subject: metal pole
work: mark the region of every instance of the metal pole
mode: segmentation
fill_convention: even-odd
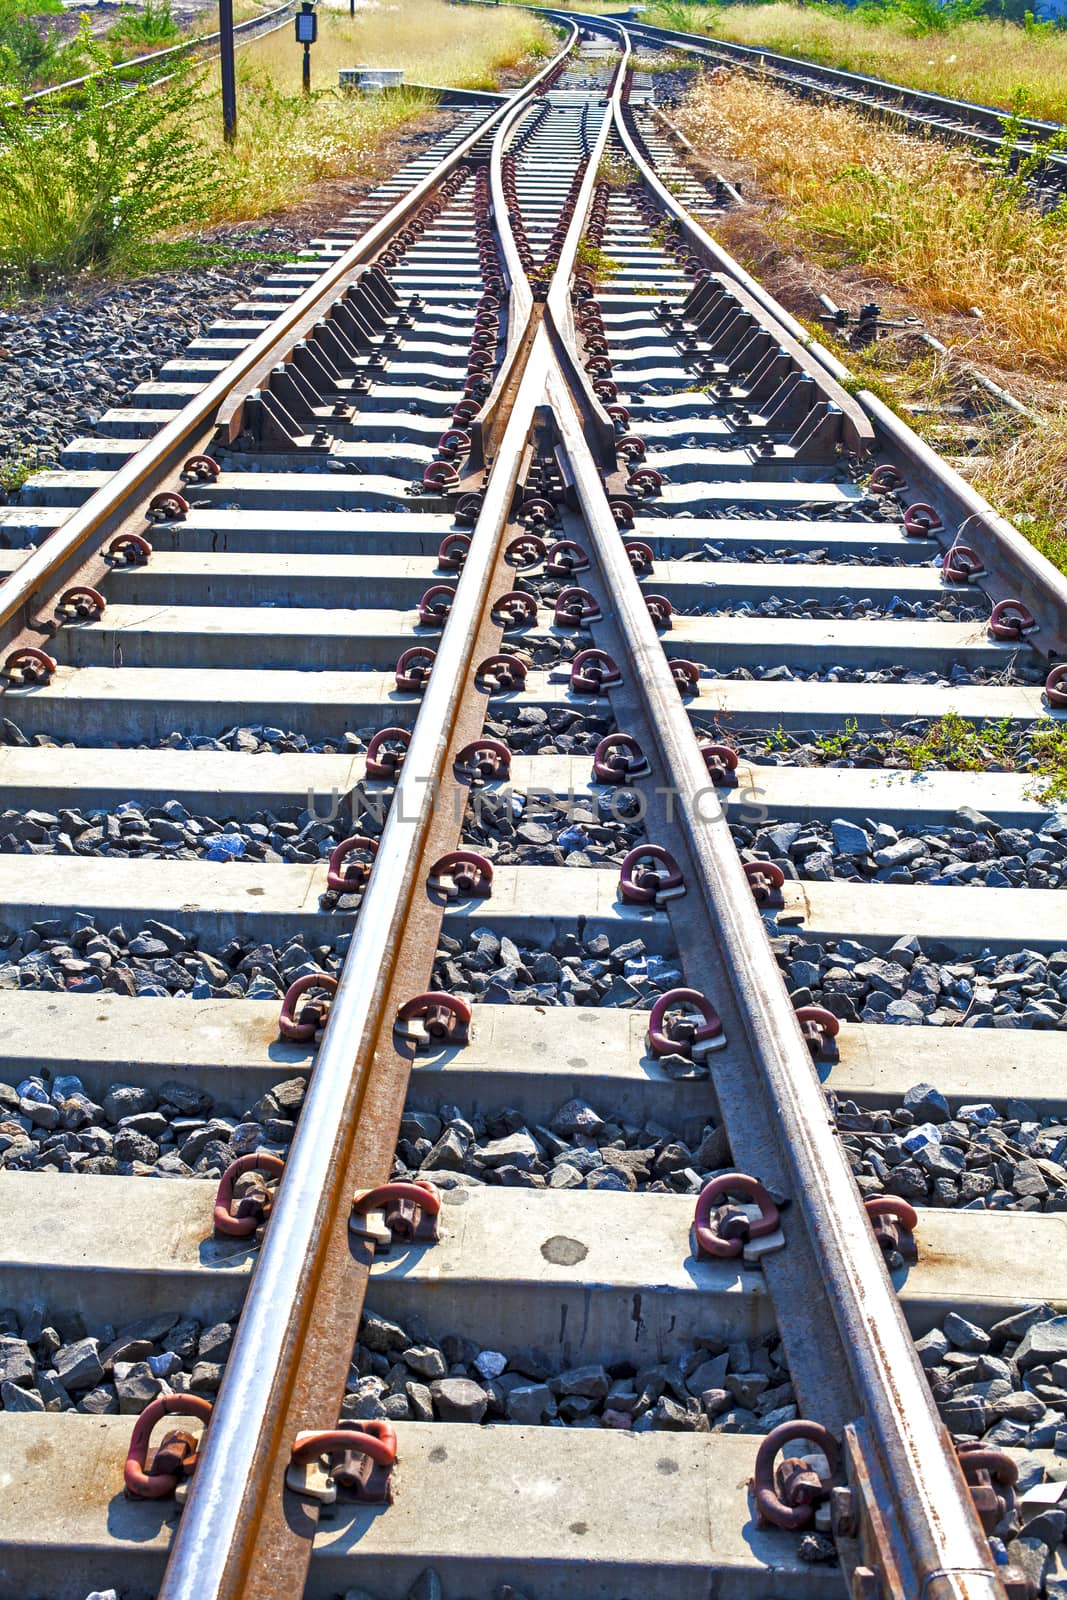
[[[224,139],[227,144],[232,144],[236,136],[237,118],[234,42],[233,0],[219,0],[220,66]]]
[[[310,63],[311,59],[310,44],[305,41],[304,48],[302,78],[302,87],[304,95],[310,95],[311,91],[311,82]]]

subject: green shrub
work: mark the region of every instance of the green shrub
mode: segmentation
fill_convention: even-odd
[[[126,10],[121,13],[119,19],[109,31],[108,38],[119,46],[140,49],[162,48],[177,41],[181,38],[181,31],[171,13],[170,0],[145,0],[143,11]]]
[[[78,101],[27,111],[12,85],[0,90],[0,270],[13,286],[42,284],[51,277],[130,258],[154,236],[203,215],[215,167],[196,134],[203,106],[198,82],[182,67],[153,87],[131,91],[99,45],[86,37],[83,43],[94,75],[78,93]]]
[[[80,40],[66,42],[57,29],[51,26],[41,26],[40,16],[64,13],[60,0],[34,0],[32,12],[27,9],[27,0],[0,0],[0,78],[11,81],[23,90],[77,75],[81,69],[83,58]]]

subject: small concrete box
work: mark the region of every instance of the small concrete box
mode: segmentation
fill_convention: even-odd
[[[376,93],[383,89],[397,87],[403,83],[403,69],[357,65],[352,67],[339,70],[339,84],[341,88],[355,89],[365,93]]]

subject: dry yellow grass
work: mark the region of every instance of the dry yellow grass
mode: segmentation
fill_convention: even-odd
[[[901,135],[846,109],[807,103],[740,73],[723,83],[698,80],[679,115],[680,125],[699,150],[738,159],[758,185],[780,202],[765,226],[783,247],[827,266],[855,266],[903,290],[919,311],[952,312],[981,309],[984,343],[1004,362],[1059,374],[1067,364],[1067,215],[1040,217],[1010,186],[982,173],[966,155],[936,143]]]
[[[1008,110],[1022,93],[1032,116],[1067,122],[1067,32],[1028,31],[1016,24],[991,20],[961,22],[944,32],[915,36],[913,24],[901,13],[888,12],[884,21],[871,21],[870,14],[849,16],[827,9],[784,3],[761,5],[669,5],[670,17],[651,11],[648,20],[804,58],[829,66],[863,73]]]
[[[552,51],[552,35],[543,23],[531,13],[503,7],[496,13],[448,5],[444,0],[405,0],[403,5],[362,2],[352,20],[345,10],[319,13],[319,39],[312,49],[313,95],[307,100],[300,92],[302,55],[289,26],[249,46],[238,54],[239,136],[231,150],[223,147],[216,109],[218,98],[217,67],[210,72],[205,86],[210,113],[202,122],[206,152],[219,163],[219,178],[209,222],[241,221],[283,211],[306,200],[314,183],[339,178],[373,179],[379,154],[393,133],[431,110],[434,97],[414,91],[366,98],[338,90],[338,68],[360,63],[401,66],[411,81],[465,87],[492,87],[503,70],[519,67],[533,71],[537,60]]]

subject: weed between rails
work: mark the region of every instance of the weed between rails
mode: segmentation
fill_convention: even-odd
[[[849,761],[865,767],[886,766],[904,771],[997,771],[1031,775],[1028,797],[1049,805],[1067,802],[1067,725],[1041,721],[1021,728],[1009,719],[976,724],[951,711],[921,728],[864,730],[851,718],[840,729],[806,740],[780,727],[762,735],[771,752],[788,754],[803,744],[823,766]]]

